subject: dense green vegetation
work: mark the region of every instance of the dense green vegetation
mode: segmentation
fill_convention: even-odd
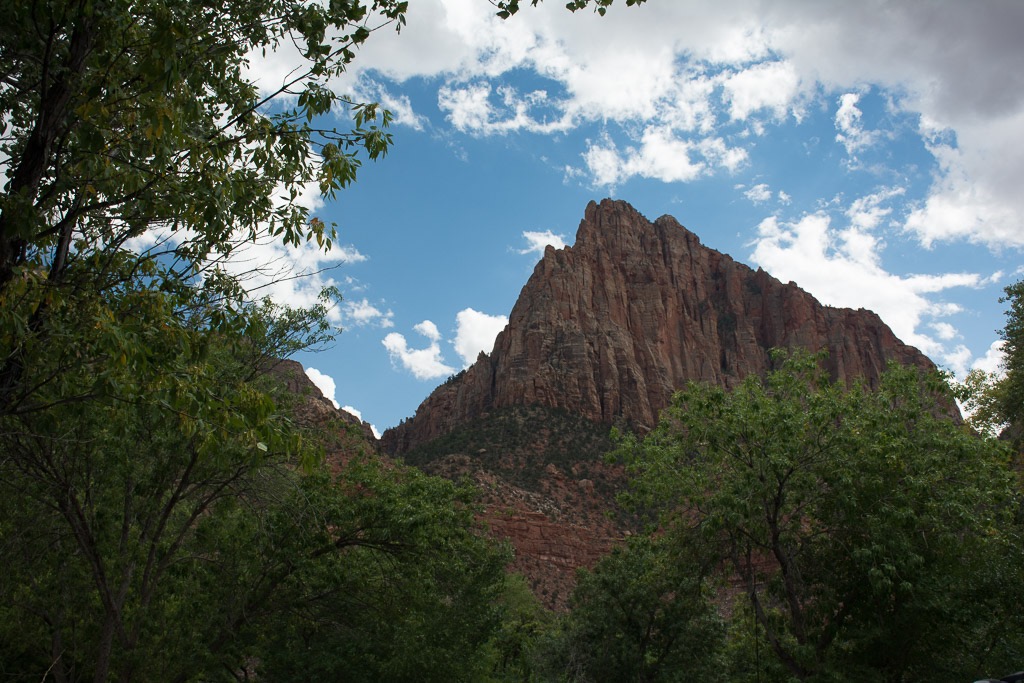
[[[372,105],[343,100],[326,88],[378,23],[403,24],[405,1],[307,3],[288,0],[241,0],[216,7],[185,1],[55,1],[6,4],[0,31],[0,150],[6,182],[0,197],[0,557],[0,679],[16,681],[201,680],[477,680],[489,661],[488,641],[497,624],[507,553],[478,530],[469,489],[355,453],[347,465],[325,463],[321,436],[298,428],[290,399],[264,373],[273,360],[331,339],[327,314],[336,294],[326,290],[319,305],[302,311],[278,307],[245,291],[250,275],[224,265],[233,251],[253,239],[329,247],[334,232],[294,201],[310,183],[328,197],[354,180],[360,162],[388,151],[387,114]],[[242,69],[248,53],[293,42],[304,61],[291,82],[264,98]],[[348,132],[315,128],[316,118],[332,109],[352,116]]]
[[[1001,373],[989,373],[979,370],[972,371],[959,389],[959,397],[972,412],[970,422],[978,431],[989,436],[999,436],[1013,445],[1019,453],[1024,445],[1024,280],[1005,288],[1005,295],[999,302],[1009,304],[1006,314],[1006,325],[1000,332],[1003,345],[1004,361]]]
[[[581,575],[569,611],[535,640],[530,662],[536,680],[611,681],[757,680],[963,681],[1018,670],[1024,657],[1024,636],[1018,608],[1024,598],[1024,550],[1020,492],[1005,443],[976,434],[946,417],[951,393],[942,377],[910,368],[891,367],[876,390],[829,383],[813,356],[782,358],[780,368],[764,378],[750,378],[733,392],[695,383],[677,395],[655,431],[643,439],[623,437],[618,453],[628,464],[633,483],[625,502],[659,511],[657,524]]]
[[[438,461],[451,454],[463,454],[485,468],[498,473],[507,481],[530,490],[536,489],[538,481],[545,475],[545,469],[552,464],[567,472],[574,466],[597,462],[614,447],[606,427],[565,411],[536,406],[513,406],[492,410],[486,416],[473,420],[430,442],[417,447],[403,455],[404,462],[431,471],[440,467]],[[614,496],[614,483],[595,472],[595,486],[603,495]]]

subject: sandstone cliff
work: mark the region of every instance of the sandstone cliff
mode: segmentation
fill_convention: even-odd
[[[793,283],[784,284],[760,269],[756,271],[702,245],[697,237],[668,215],[651,222],[623,201],[606,200],[588,205],[573,246],[558,250],[549,247],[523,290],[490,356],[482,354],[474,365],[432,393],[412,418],[383,434],[382,445],[387,453],[402,454],[498,408],[535,405],[560,409],[602,424],[621,420],[641,430],[652,427],[673,393],[692,379],[731,387],[751,373],[764,373],[770,366],[769,350],[775,347],[828,350],[827,366],[834,378],[876,380],[890,360],[931,367],[931,362],[917,350],[902,343],[874,312],[826,307]]]
[[[264,372],[281,384],[292,400],[284,399],[292,419],[299,427],[310,430],[322,438],[328,461],[335,465],[345,462],[355,455],[367,455],[379,453],[379,443],[370,425],[344,410],[336,408],[307,376],[301,364],[292,360],[274,360],[265,367]]]

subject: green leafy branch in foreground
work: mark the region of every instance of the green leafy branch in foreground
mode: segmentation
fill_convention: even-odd
[[[584,9],[592,5],[595,12],[601,16],[605,16],[607,9],[614,4],[614,0],[571,0],[564,6],[572,12]],[[503,19],[508,19],[520,10],[520,0],[490,0],[498,9],[497,16]],[[625,0],[626,7],[643,4],[647,0]],[[530,5],[536,7],[542,0],[530,0]]]

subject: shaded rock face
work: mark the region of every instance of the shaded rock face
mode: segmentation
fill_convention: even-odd
[[[605,462],[600,456],[614,447],[607,427],[572,414],[536,406],[497,409],[403,455],[405,462],[431,474],[457,481],[472,481],[480,492],[481,520],[495,538],[509,541],[515,556],[508,569],[523,575],[541,602],[550,609],[566,608],[578,568],[591,566],[620,542],[625,533],[638,529],[640,519],[615,507],[615,496],[625,488],[625,474],[622,465]]]
[[[472,456],[449,455],[422,468],[429,473],[461,481],[472,481],[480,490],[481,520],[494,538],[507,541],[513,549],[513,559],[507,570],[523,575],[543,605],[549,609],[566,610],[579,567],[591,567],[621,541],[623,534],[637,526],[614,517],[612,505],[613,491],[594,492],[592,480],[585,478],[594,472],[604,470],[605,480],[617,480],[621,489],[622,471],[597,461],[584,468],[561,469],[551,464],[536,486],[523,486]]]
[[[328,455],[345,460],[357,453],[378,453],[379,444],[370,424],[343,410],[336,408],[307,376],[302,365],[296,361],[277,359],[268,364],[264,371],[283,385],[286,391],[299,398],[289,409],[295,422],[301,427],[338,436],[333,444],[327,444]],[[339,441],[344,432],[345,439]]]
[[[876,381],[889,361],[934,367],[921,352],[901,342],[876,314],[869,311],[825,307],[794,283],[784,284],[760,269],[756,271],[702,245],[697,237],[668,215],[651,222],[622,200],[588,204],[573,246],[559,250],[549,247],[523,290],[490,356],[482,354],[474,365],[438,389],[418,409],[415,416],[383,434],[382,448],[396,455],[448,433],[456,427],[498,408],[535,405],[561,409],[602,424],[622,421],[642,431],[652,428],[674,392],[692,379],[732,387],[751,373],[762,374],[772,367],[768,350],[777,347],[828,351],[826,366],[835,379]]]

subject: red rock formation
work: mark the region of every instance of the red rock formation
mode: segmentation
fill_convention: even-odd
[[[302,365],[294,360],[273,360],[265,369],[266,373],[281,382],[287,391],[301,398],[293,405],[289,406],[294,421],[300,426],[333,435],[329,443],[325,443],[328,459],[335,463],[343,462],[358,454],[376,454],[379,449],[379,443],[370,425],[344,410],[336,408],[307,376]],[[346,425],[347,429],[337,429],[341,425]]]
[[[597,422],[624,420],[641,429],[653,427],[672,394],[692,379],[732,387],[750,373],[764,373],[770,366],[769,350],[775,347],[828,350],[827,366],[834,378],[876,380],[890,360],[932,367],[931,362],[917,350],[902,343],[874,312],[826,307],[793,283],[784,284],[760,269],[756,271],[700,244],[699,239],[668,215],[651,223],[625,202],[608,200],[588,205],[573,246],[558,250],[549,247],[521,294],[490,356],[482,354],[473,366],[437,390],[420,406],[413,418],[383,434],[383,450],[396,455],[445,434],[496,407],[538,405],[562,409]]]

